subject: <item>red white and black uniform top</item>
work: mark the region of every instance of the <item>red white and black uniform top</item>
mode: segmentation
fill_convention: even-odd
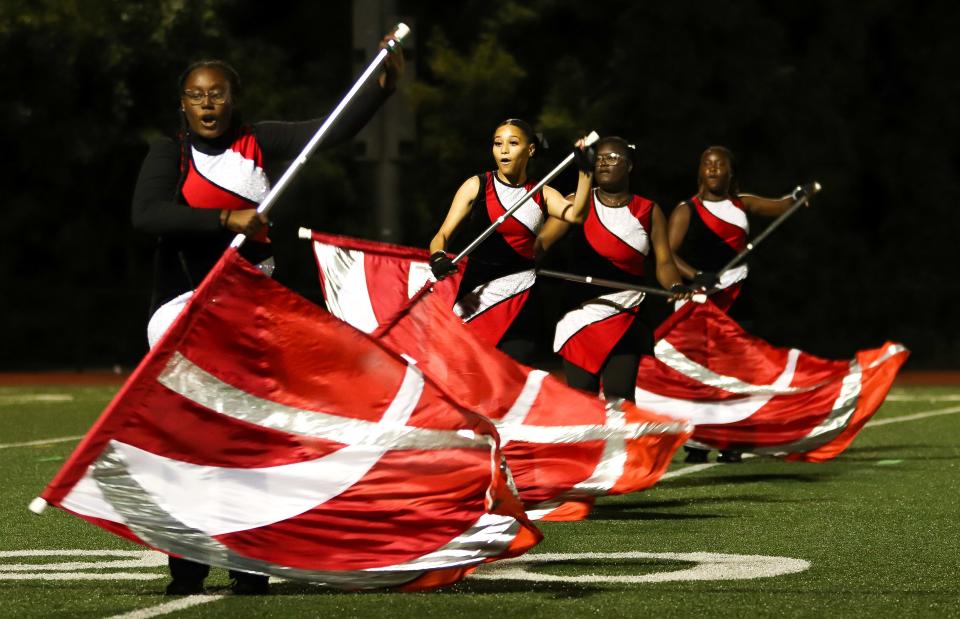
[[[720,201],[709,201],[695,196],[686,203],[690,206],[691,214],[687,232],[680,250],[681,257],[696,270],[718,272],[735,256],[746,247],[749,228],[746,210],[741,200],[735,197]],[[742,282],[747,277],[748,269],[746,263],[720,274],[720,291],[711,295],[711,299],[716,306],[726,312],[740,293]]]
[[[533,267],[535,239],[547,217],[542,191],[530,198],[469,255],[467,271],[475,270],[494,271],[498,274],[508,274]],[[480,189],[469,213],[457,233],[456,240],[449,251],[459,252],[488,228],[537,183],[531,180],[522,185],[513,185],[500,180],[495,172],[491,171],[476,176],[480,182]],[[464,280],[469,279],[465,273]]]
[[[536,238],[548,215],[542,192],[538,192],[525,202],[469,255],[457,295],[454,311],[486,341],[496,344],[521,312],[530,296],[535,281],[534,264],[534,250]],[[478,175],[480,187],[469,214],[460,227],[449,251],[456,253],[478,237],[537,183],[531,180],[522,185],[512,185],[500,180],[494,171]]]
[[[687,202],[690,206],[691,214],[688,229],[681,248],[681,253],[684,260],[696,269],[706,271],[717,271],[727,264],[731,259],[746,247],[749,226],[745,209],[741,200],[736,197],[720,201],[707,201],[695,196]]]
[[[324,121],[325,117],[299,122],[269,121],[234,127],[222,136],[210,141],[188,133],[176,139],[165,139],[152,143],[140,171],[132,202],[132,220],[135,230],[158,236],[153,301],[153,308],[178,295],[195,288],[220,257],[235,235],[221,227],[219,211],[254,208],[265,196],[271,187],[264,166],[291,160],[295,158]],[[347,141],[365,125],[390,94],[372,79],[323,139],[320,148],[328,148]],[[241,251],[252,260],[258,261],[270,254],[269,246],[262,243],[246,243]]]
[[[654,202],[635,194],[627,205],[614,207],[603,204],[595,189],[591,195],[588,213],[581,232],[573,237],[572,254],[576,261],[576,267],[571,269],[578,274],[642,285],[656,285],[654,265],[647,263],[652,248],[651,231]],[[643,293],[630,291],[608,292],[596,287],[580,284],[567,286],[567,303],[571,308],[558,323],[554,341],[554,350],[569,361],[591,372],[597,372],[613,348],[630,326],[644,297]]]

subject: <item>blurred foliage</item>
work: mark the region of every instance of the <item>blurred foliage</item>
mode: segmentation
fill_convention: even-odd
[[[622,135],[638,144],[632,189],[658,201],[666,210],[693,193],[698,154],[709,144],[722,143],[736,152],[743,189],[778,196],[799,183],[816,178],[825,186],[814,207],[801,212],[756,252],[750,283],[753,331],[779,344],[797,346],[825,356],[848,357],[853,350],[897,338],[915,351],[911,367],[960,367],[960,332],[954,319],[960,288],[952,271],[959,218],[951,199],[958,194],[958,115],[953,111],[960,83],[955,76],[957,5],[947,2],[769,3],[756,0],[670,3],[474,0],[451,3],[399,0],[400,11],[415,26],[417,79],[405,82],[402,93],[416,110],[418,143],[403,163],[401,190],[406,243],[426,245],[463,179],[491,167],[489,144],[493,127],[506,117],[525,117],[544,132],[551,146],[537,157],[541,174],[563,156],[568,144],[585,130]],[[190,60],[204,56],[225,57],[239,68],[246,85],[243,107],[248,119],[311,117],[325,112],[352,79],[351,4],[292,2],[274,6],[230,0],[155,0],[151,2],[0,0],[0,119],[7,143],[16,147],[4,169],[8,191],[0,250],[0,275],[7,291],[1,309],[8,328],[0,368],[131,364],[141,355],[152,242],[129,229],[129,198],[148,139],[174,131],[177,75]],[[336,232],[372,236],[371,206],[361,204],[358,169],[346,147],[311,161],[276,212],[278,218]],[[572,173],[554,183],[563,191],[572,188]]]

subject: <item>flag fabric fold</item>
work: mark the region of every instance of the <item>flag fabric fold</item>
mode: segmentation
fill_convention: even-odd
[[[329,307],[340,318],[370,332],[392,351],[415,361],[418,368],[460,405],[488,417],[496,425],[514,481],[531,519],[576,520],[586,516],[594,497],[638,491],[653,485],[665,471],[675,450],[690,436],[688,424],[650,413],[627,402],[607,402],[570,388],[548,373],[520,365],[467,329],[452,309],[451,281],[445,279],[411,294],[401,293],[417,288],[411,281],[418,268],[407,263],[428,260],[425,252],[418,256],[414,250],[315,233],[312,239],[326,293],[339,301]],[[350,299],[360,307],[379,307],[375,315],[392,317],[370,323],[342,299]],[[375,277],[370,274],[369,264],[380,269]],[[382,283],[388,276],[400,279],[391,283]],[[340,286],[330,287],[335,278]]]
[[[704,304],[685,304],[658,328],[654,356],[643,357],[638,373],[636,396],[637,405],[667,416],[688,419],[696,425],[690,445],[783,457],[787,459],[815,462],[831,459],[843,451],[881,405],[897,373],[910,353],[900,344],[888,342],[879,348],[857,352],[852,360],[826,360],[796,349],[779,348],[749,334],[710,301]]]
[[[414,365],[258,272],[233,250],[229,250],[189,301],[183,313],[153,348],[42,494],[43,499],[117,534],[159,550],[209,564],[350,589],[386,588],[421,589],[453,583],[482,562],[518,555],[540,541],[540,534],[523,513],[491,422],[451,400]]]

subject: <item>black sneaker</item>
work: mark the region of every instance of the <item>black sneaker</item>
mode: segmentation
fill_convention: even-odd
[[[720,452],[717,458],[717,462],[728,463],[738,463],[742,462],[742,455],[740,452],[732,451],[720,451]]]
[[[703,463],[707,463],[709,451],[708,450],[685,447],[687,453],[684,462],[694,464]]]
[[[203,581],[198,581],[178,579],[173,579],[167,586],[165,590],[165,595],[201,595],[206,593],[204,588]]]
[[[232,573],[231,588],[232,592],[237,595],[266,595],[270,593],[269,580],[268,576],[238,572]]]

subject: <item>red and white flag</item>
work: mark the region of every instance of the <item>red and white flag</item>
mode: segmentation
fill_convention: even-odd
[[[843,451],[884,400],[898,371],[910,353],[901,345],[888,342],[878,349],[859,351],[852,360],[826,360],[795,349],[779,348],[749,334],[710,301],[704,304],[687,303],[662,324],[656,335],[655,356],[644,356],[638,372],[636,405],[669,416],[691,420],[696,425],[690,445],[783,457],[787,459],[815,462],[831,459]]]
[[[488,420],[453,403],[415,366],[260,273],[233,250],[228,250],[169,330],[153,348],[42,494],[43,499],[114,533],[159,550],[209,564],[350,589],[389,587],[416,589],[450,584],[482,562],[520,554],[538,542],[541,534],[526,519],[499,450],[496,432]]]
[[[585,518],[594,497],[638,491],[653,485],[665,471],[674,452],[689,436],[688,424],[651,414],[628,403],[609,403],[570,388],[549,374],[519,364],[466,329],[450,307],[447,278],[434,285],[434,291],[399,293],[417,287],[410,283],[416,270],[401,248],[314,233],[313,242],[327,296],[337,298],[330,311],[353,325],[363,315],[364,324],[385,346],[416,362],[418,368],[462,406],[486,416],[496,424],[515,484],[531,519],[572,520]],[[327,264],[336,265],[338,286],[332,288],[333,274],[324,268]],[[379,312],[355,311],[354,306],[379,308]],[[368,318],[379,315],[392,317],[375,323]],[[397,282],[383,283],[387,277],[400,278]],[[374,275],[369,267],[374,264],[379,270]]]

